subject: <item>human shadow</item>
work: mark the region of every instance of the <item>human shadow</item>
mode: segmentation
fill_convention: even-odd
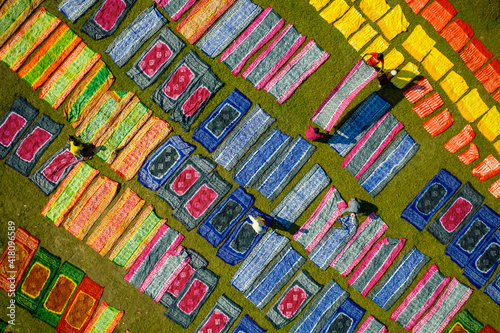
[[[378,209],[378,207],[372,203],[361,199],[358,199],[359,204],[360,202],[359,214],[364,214],[368,215],[372,213],[372,212],[377,213]]]
[[[401,89],[397,87],[391,82],[389,82],[385,85],[379,90],[378,89],[377,94],[388,102],[393,109],[404,97],[403,92],[412,85],[419,80],[424,77],[420,75],[407,82],[409,83]],[[400,71],[398,74],[399,75],[405,76],[405,73]],[[410,75],[410,72],[406,75]],[[423,86],[422,89],[426,89]]]
[[[269,227],[270,228],[275,230],[279,230],[290,233],[292,235],[296,233],[296,232],[300,230],[300,228],[297,224],[293,223],[287,228],[286,226],[274,219],[271,223]],[[288,221],[283,221],[284,224],[287,224]],[[307,233],[309,231],[305,230],[305,232],[303,229],[303,232]]]

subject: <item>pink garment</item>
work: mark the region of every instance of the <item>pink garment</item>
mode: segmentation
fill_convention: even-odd
[[[325,135],[321,133],[315,133],[314,128],[309,124],[308,123],[308,128],[305,133],[307,139],[311,141],[315,141],[324,137]]]

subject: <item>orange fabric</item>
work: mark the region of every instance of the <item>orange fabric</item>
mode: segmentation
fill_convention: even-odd
[[[443,132],[447,129],[452,125],[454,120],[451,116],[451,113],[446,109],[441,112],[435,116],[429,119],[423,123],[423,126],[430,135],[434,137]]]
[[[428,93],[432,91],[433,91],[433,87],[432,87],[426,77],[424,77],[418,81],[409,88],[403,92],[403,94],[407,99],[409,102],[414,104],[420,100],[422,98]]]
[[[472,174],[478,177],[480,182],[482,182],[496,175],[500,174],[500,162],[491,154],[480,163],[471,171]]]
[[[500,90],[498,90],[494,95],[493,93],[492,98],[499,102],[500,102]]]
[[[479,154],[477,146],[475,144],[471,142],[469,148],[458,156],[461,162],[467,165],[479,158]]]
[[[451,3],[447,0],[436,0],[423,10],[420,15],[430,22],[436,31],[440,32],[451,20],[457,13],[457,12]]]
[[[457,19],[451,23],[440,32],[440,35],[447,40],[451,47],[457,52],[459,52],[473,36],[474,32],[470,25],[461,19]]]
[[[472,141],[475,136],[475,133],[470,124],[467,124],[462,131],[461,131],[447,142],[446,142],[444,146],[449,152],[454,153],[456,152],[466,145]]]
[[[493,55],[483,44],[480,40],[474,37],[470,43],[460,52],[460,56],[465,63],[468,68],[474,73],[486,63]]]
[[[417,113],[420,118],[423,118],[429,115],[435,111],[440,107],[444,105],[444,102],[437,91],[423,101],[414,106],[412,109]]]
[[[475,73],[476,78],[482,83],[485,88],[490,94],[500,87],[500,62],[495,57],[492,61]]]
[[[500,199],[500,179],[499,179],[491,185],[488,189],[493,196],[498,199],[499,197]]]
[[[422,10],[429,1],[430,0],[405,0],[408,4],[414,13],[417,14]]]

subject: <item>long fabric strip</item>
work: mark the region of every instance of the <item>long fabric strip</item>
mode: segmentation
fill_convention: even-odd
[[[488,284],[484,290],[485,295],[486,294],[494,301],[498,304],[500,304],[500,273],[497,273],[497,276]]]
[[[496,231],[489,240],[481,245],[478,249],[473,252],[473,256],[469,260],[463,272],[470,282],[479,289],[482,288],[491,277],[495,271],[496,267],[500,264],[500,231]]]
[[[366,311],[349,298],[337,309],[337,310],[328,320],[326,324],[323,327],[320,333],[325,333],[335,331],[346,333],[353,333],[355,329],[360,322],[365,312]]]
[[[39,5],[44,1],[42,0],[8,0],[4,2],[0,9],[0,16],[2,19],[0,23],[0,47],[6,42],[23,23]]]
[[[381,322],[376,319],[371,315],[370,315],[362,324],[357,332],[362,333],[387,333],[387,328]]]
[[[154,0],[167,14],[171,19],[175,21],[179,19],[186,11],[190,9],[192,5],[197,1],[195,0]]]
[[[103,0],[100,4],[83,25],[81,31],[85,33],[93,39],[96,40],[102,39],[110,36],[114,33],[136,1],[137,0]]]
[[[95,312],[84,333],[95,333],[99,332],[105,333],[112,332],[118,324],[124,314],[124,312],[109,306],[104,300],[99,306]]]
[[[73,23],[75,23],[79,17],[80,17],[98,1],[96,0],[63,0],[56,8],[64,15]]]
[[[233,332],[244,333],[264,333],[267,331],[266,330],[260,327],[249,315],[245,314],[239,322],[233,331]]]
[[[227,333],[236,320],[239,316],[242,311],[241,307],[235,303],[224,294],[220,296],[205,318],[198,326],[194,332],[197,333],[214,332],[218,331],[220,333]]]

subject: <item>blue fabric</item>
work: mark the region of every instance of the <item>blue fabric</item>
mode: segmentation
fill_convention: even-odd
[[[493,281],[484,289],[484,293],[486,294],[494,301],[499,305],[500,305],[500,272],[499,272]]]
[[[389,109],[391,105],[376,93],[374,92],[367,97],[352,114],[329,139],[328,142],[333,149],[343,157],[345,157],[354,146],[364,135],[372,125],[376,123]]]
[[[98,1],[96,0],[66,0],[62,2],[58,5],[59,11],[69,19],[73,24],[81,16],[91,7]]]
[[[353,333],[355,329],[360,322],[365,312],[366,311],[349,298],[338,308],[338,309],[330,318],[320,332],[321,333],[334,332],[334,328],[336,324],[342,318],[348,318],[349,320],[343,322],[349,325],[343,327],[342,332],[349,333]],[[332,331],[330,329],[332,325]],[[349,328],[346,330],[347,327]]]
[[[498,214],[486,205],[482,205],[478,210],[470,219],[467,223],[452,240],[446,248],[445,253],[458,265],[462,268],[464,267],[477,249],[485,242],[489,239],[500,225],[500,215]]]
[[[426,185],[417,195],[412,202],[409,203],[402,213],[401,217],[406,220],[416,228],[421,231],[426,225],[432,217],[454,194],[462,184],[460,180],[448,171],[445,169],[441,169]]]
[[[500,230],[498,230],[479,250],[475,252],[472,258],[468,262],[463,272],[464,275],[468,278],[471,283],[479,289],[485,284],[493,274],[500,261]]]
[[[145,163],[141,167],[138,172],[138,181],[146,187],[154,191],[158,190],[165,182],[196,148],[195,146],[183,141],[179,135],[175,135],[170,137],[152,153]],[[156,172],[162,172],[160,177],[152,175],[153,168],[158,169],[158,165],[165,165],[163,164],[171,165],[166,169],[156,170]],[[177,156],[165,156],[161,153],[165,153],[167,148],[172,153],[174,149],[177,153]],[[175,159],[174,163],[169,159]]]
[[[249,109],[252,103],[246,96],[237,89],[234,89],[211,113],[195,130],[192,136],[192,138],[198,142],[209,152],[213,152],[216,148],[234,128],[243,117]],[[224,129],[220,128],[220,124],[227,126]]]
[[[266,330],[260,327],[250,316],[246,314],[242,318],[235,328],[232,332],[233,333],[262,333],[266,332]]]
[[[229,233],[236,223],[243,217],[253,204],[255,199],[252,195],[247,193],[243,188],[238,187],[221,203],[213,210],[210,214],[200,225],[197,231],[197,233],[206,239],[213,247],[217,247]],[[220,232],[212,223],[218,220],[222,220],[228,225]],[[240,209],[240,213],[231,215],[221,216],[221,214],[229,214],[224,207],[231,205],[231,210]],[[230,217],[231,221],[227,221]]]

